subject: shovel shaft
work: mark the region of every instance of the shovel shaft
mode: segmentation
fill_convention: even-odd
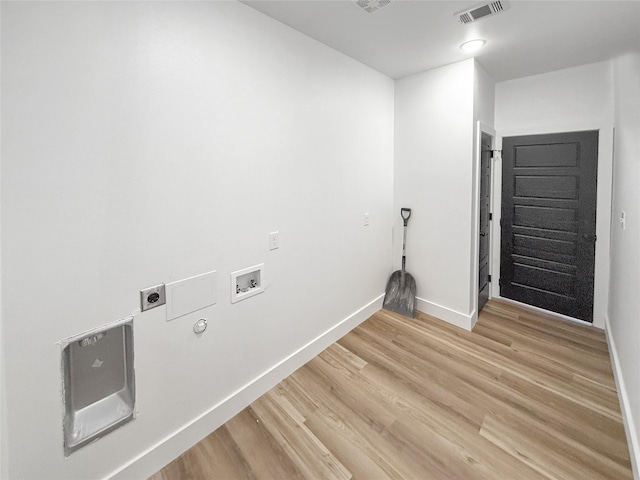
[[[407,229],[408,221],[411,215],[411,209],[402,207],[401,210],[401,217],[403,220],[404,227],[403,230],[402,258],[402,272],[406,271],[405,270],[406,256],[406,245]]]
[[[407,226],[405,222],[403,233],[403,238],[402,259],[402,271],[405,271],[406,255],[406,246]]]

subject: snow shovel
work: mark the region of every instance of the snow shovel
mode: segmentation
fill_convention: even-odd
[[[408,221],[411,215],[411,208],[401,208],[401,216],[404,222],[402,257],[402,269],[392,273],[387,283],[383,307],[387,309],[405,316],[413,318],[415,316],[416,300],[416,282],[412,275],[405,271],[406,255],[406,238]]]

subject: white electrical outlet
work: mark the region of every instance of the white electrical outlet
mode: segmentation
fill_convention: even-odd
[[[619,221],[620,219],[621,228],[624,230],[626,230],[626,215],[625,211],[621,211],[620,217]]]
[[[279,248],[279,231],[274,231],[276,232],[271,232],[269,235],[269,246],[270,250],[273,250]]]
[[[369,213],[364,213],[363,220],[363,224],[364,226],[368,226],[370,222],[370,218]]]
[[[165,285],[160,283],[159,285],[153,286],[140,291],[140,297],[141,311],[146,311],[153,308],[166,304]]]

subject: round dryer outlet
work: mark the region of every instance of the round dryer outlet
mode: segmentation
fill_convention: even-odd
[[[194,325],[193,329],[194,331],[197,335],[201,335],[206,330],[207,326],[207,320],[205,319],[199,319]]]

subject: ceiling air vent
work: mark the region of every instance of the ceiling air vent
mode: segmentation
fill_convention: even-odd
[[[496,1],[492,2],[481,4],[469,9],[459,12],[455,14],[460,24],[468,24],[483,18],[494,15],[503,11],[507,8],[507,3],[504,1]]]
[[[355,3],[364,10],[369,13],[372,13],[378,10],[391,3],[391,0],[357,0]]]

